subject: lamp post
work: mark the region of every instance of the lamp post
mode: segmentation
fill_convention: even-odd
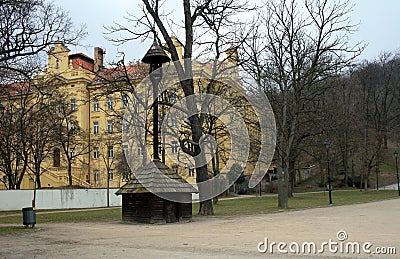
[[[376,169],[375,167],[376,171],[376,190],[379,190],[379,163],[380,162],[376,161]]]
[[[331,183],[330,168],[330,164],[329,151],[331,143],[330,141],[325,141],[324,144],[326,149],[327,161],[327,180],[328,184],[329,200],[329,205],[332,205],[332,193],[331,195],[332,189]]]
[[[159,144],[158,123],[158,86],[162,78],[162,64],[170,61],[170,59],[163,50],[157,42],[156,36],[154,34],[154,41],[152,45],[143,58],[142,62],[150,65],[149,76],[152,83],[153,91],[153,101],[154,99],[153,108],[153,160],[160,160],[158,149]]]
[[[398,166],[398,151],[396,150],[394,151],[395,161],[396,171],[397,177],[398,193],[399,197],[400,195],[400,183],[399,179]]]

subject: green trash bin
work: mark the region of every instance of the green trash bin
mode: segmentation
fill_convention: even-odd
[[[36,215],[35,211],[33,207],[25,207],[27,208],[22,208],[23,218],[23,224],[25,227],[32,228],[35,226],[36,222]]]

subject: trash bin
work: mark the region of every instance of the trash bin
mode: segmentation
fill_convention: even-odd
[[[27,208],[22,208],[23,218],[23,225],[26,227],[32,228],[35,226],[36,222],[36,217],[35,210],[32,208],[34,207],[25,207]]]

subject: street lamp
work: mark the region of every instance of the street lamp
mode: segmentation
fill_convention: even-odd
[[[326,149],[327,159],[327,178],[328,184],[329,200],[329,204],[332,205],[332,196],[331,192],[332,190],[331,182],[330,169],[330,164],[329,151],[331,143],[330,141],[325,141],[324,144]]]
[[[397,161],[398,156],[398,152],[396,149],[394,152],[395,159],[396,171],[397,177],[398,193],[399,197],[400,195],[400,183],[399,179],[398,166],[398,159]]]
[[[379,190],[379,163],[380,162],[376,161],[376,166],[375,164],[376,168],[375,168],[376,170],[376,190]]]
[[[160,160],[158,150],[159,143],[158,130],[158,86],[162,78],[162,64],[170,61],[170,59],[164,51],[157,42],[156,36],[154,36],[154,41],[152,45],[143,58],[142,62],[150,65],[149,76],[152,83],[153,89],[153,98],[154,102],[153,107],[153,160]]]

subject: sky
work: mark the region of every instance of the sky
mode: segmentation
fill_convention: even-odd
[[[126,60],[137,60],[142,58],[146,51],[150,46],[152,42],[142,42],[138,40],[119,46],[105,39],[105,30],[104,26],[111,26],[115,22],[127,24],[124,18],[128,13],[140,15],[139,0],[115,0],[111,1],[99,0],[58,0],[53,3],[69,12],[71,18],[75,25],[86,24],[88,35],[81,43],[82,46],[69,46],[72,52],[83,52],[93,57],[93,48],[97,46],[106,50],[105,62],[109,62],[116,59],[117,53],[121,51],[125,52]],[[400,20],[400,1],[396,0],[349,0],[354,5],[351,18],[352,22],[359,24],[359,30],[351,36],[350,41],[355,43],[360,41],[369,44],[358,60],[370,60],[378,58],[385,51],[391,52],[400,51],[400,32],[399,28]],[[168,10],[173,12],[181,12],[180,5],[176,5],[182,1],[172,0],[166,0],[165,4]]]

